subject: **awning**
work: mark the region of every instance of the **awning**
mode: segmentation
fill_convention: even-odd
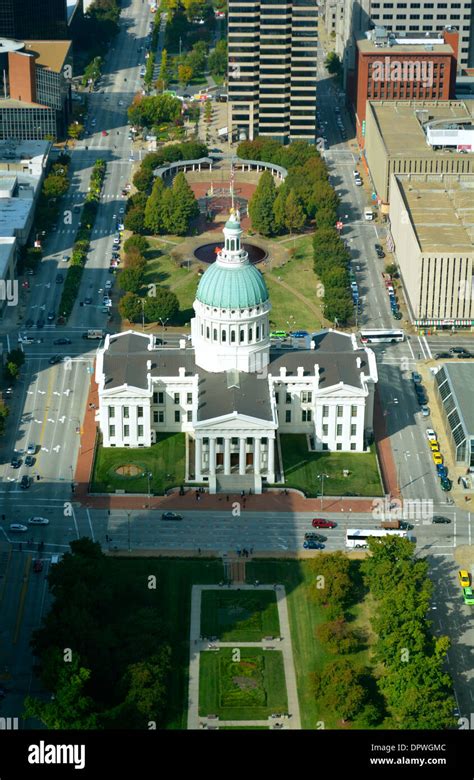
[[[457,326],[474,326],[474,320],[434,320],[425,319],[421,320],[414,320],[414,324],[418,326]]]

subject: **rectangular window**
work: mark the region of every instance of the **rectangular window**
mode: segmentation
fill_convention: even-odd
[[[115,407],[109,407],[109,419],[111,419],[115,417]]]
[[[159,423],[163,423],[164,421],[164,413],[163,411],[159,411],[158,414],[158,421]]]
[[[180,401],[180,394],[178,393],[174,393],[174,403],[175,405],[179,405]]]
[[[275,395],[275,400],[276,404],[279,404],[279,392],[276,392]]]
[[[138,425],[137,428],[137,433],[138,437],[143,437],[144,433],[144,426],[142,425]]]
[[[176,423],[179,423],[180,421],[180,412],[178,409],[174,414],[174,419]]]
[[[356,443],[351,443],[350,446],[351,451],[355,451],[356,449]]]
[[[326,451],[329,449],[328,443],[323,443],[322,445],[322,449]]]
[[[123,436],[125,437],[129,437],[129,425],[124,425],[123,430]]]
[[[325,405],[324,404],[322,414],[323,418],[325,418],[329,416],[329,407]]]
[[[160,405],[164,404],[164,393],[162,392],[158,392],[158,399],[157,403]]]
[[[340,451],[341,449],[342,451],[342,443],[336,443],[336,450]]]
[[[187,399],[186,402],[188,405],[192,404],[193,400],[193,397],[192,392],[188,392],[186,398]]]
[[[109,436],[111,437],[115,437],[115,425],[110,425],[109,428]]]
[[[359,408],[355,405],[352,405],[351,408],[351,417],[356,417],[357,415],[357,408]]]
[[[327,436],[328,434],[328,425],[326,424],[325,423],[322,427],[322,434],[323,436]]]
[[[286,410],[285,415],[285,422],[287,423],[291,423],[291,410]]]
[[[138,406],[137,409],[137,416],[138,418],[143,417],[143,406]]]
[[[157,404],[158,402],[158,392],[154,391],[156,392],[153,392],[153,404]]]
[[[187,413],[187,422],[192,422],[192,410],[188,410]]]
[[[343,406],[339,405],[337,407],[337,417],[342,417],[343,415]]]
[[[350,433],[351,436],[356,436],[357,434],[357,425],[353,424],[351,424]]]
[[[336,435],[338,436],[342,436],[342,424],[338,424],[336,427]]]
[[[285,403],[287,404],[291,404],[292,400],[291,395],[290,393],[286,393],[285,399]]]
[[[123,416],[125,419],[129,418],[129,408],[128,406],[124,406],[123,409]]]
[[[302,422],[311,422],[311,410],[302,410]]]
[[[312,392],[310,391],[303,391],[301,395],[301,402],[304,403],[310,403],[312,400]]]
[[[154,423],[158,423],[158,413],[159,412],[155,411],[153,413],[153,421]]]

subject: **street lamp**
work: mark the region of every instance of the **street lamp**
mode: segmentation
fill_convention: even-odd
[[[163,328],[163,343],[164,345],[164,340],[165,328],[166,324],[169,320],[169,318],[163,319],[159,318],[159,320]]]
[[[324,488],[324,479],[329,477],[330,476],[324,473],[323,473],[316,475],[318,480],[319,478],[321,481],[321,493],[320,497],[321,501],[321,511],[323,508]]]
[[[141,301],[142,311],[142,326],[143,332],[145,332],[144,313],[144,308],[145,302],[144,298],[141,298],[140,301]]]

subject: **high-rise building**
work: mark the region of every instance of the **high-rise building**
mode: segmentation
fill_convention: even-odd
[[[69,38],[68,25],[68,12],[66,0],[0,0],[0,36],[11,38],[52,39],[65,39]]]
[[[335,1],[338,7],[327,16],[330,29],[334,18],[336,36],[335,41],[336,51],[344,63],[344,69],[347,75],[354,68],[355,54],[355,41],[359,33],[363,33],[374,26],[383,26],[399,34],[422,31],[430,33],[434,31],[439,32],[448,26],[456,27],[459,33],[458,71],[474,67],[474,12],[472,0],[433,0],[429,2],[422,0],[406,0],[402,3],[394,0],[325,0],[332,5]]]
[[[279,0],[259,0],[255,2],[229,0],[228,71],[228,85],[229,133],[237,131],[240,139],[253,139],[256,135],[272,137],[283,144],[299,139],[314,143],[316,136],[317,31],[317,11],[316,0],[295,0],[284,4]]]

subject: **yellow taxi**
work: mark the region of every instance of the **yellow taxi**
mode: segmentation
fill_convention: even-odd
[[[458,573],[459,582],[461,587],[463,588],[470,587],[470,576],[467,570],[460,570]]]
[[[436,452],[439,451],[439,443],[436,439],[435,441],[429,441],[429,445],[432,452]]]
[[[439,465],[443,464],[443,459],[442,455],[438,452],[432,452],[432,455],[433,461],[435,465]]]

